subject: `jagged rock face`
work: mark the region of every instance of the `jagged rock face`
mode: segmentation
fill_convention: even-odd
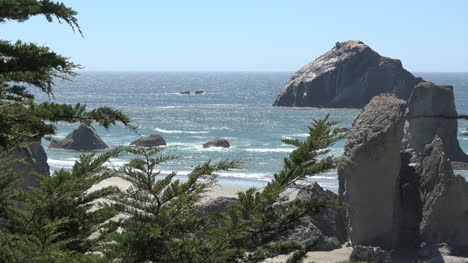
[[[354,121],[348,141],[345,146],[344,160],[338,170],[340,185],[340,198],[347,206],[348,230],[350,239],[353,245],[376,246],[391,250],[393,243],[395,201],[399,195],[398,178],[401,164],[400,151],[404,130],[404,118],[406,107],[406,102],[392,95],[384,94],[373,98]]]
[[[166,145],[166,142],[162,136],[158,134],[151,134],[151,135],[143,137],[140,138],[130,143],[133,145],[141,147],[148,147],[161,146]]]
[[[454,95],[452,86],[439,86],[429,82],[422,82],[415,87],[408,103],[408,118],[409,122],[408,133],[408,141],[409,147],[414,149],[417,154],[422,155],[426,145],[431,143],[437,134],[443,142],[445,155],[452,161],[468,162],[468,156],[462,150],[457,139],[458,129],[458,123],[455,117],[458,116],[454,101]]]
[[[399,179],[400,196],[396,201],[399,205],[397,213],[395,215],[395,225],[399,228],[399,232],[395,231],[395,239],[399,239],[398,243],[398,247],[407,248],[414,248],[419,246],[419,225],[421,218],[421,212],[422,206],[419,194],[419,176],[417,166],[409,163],[415,154],[409,150],[405,150],[401,152],[401,165]]]
[[[80,126],[62,140],[58,142],[51,142],[48,148],[57,148],[69,150],[80,151],[90,151],[107,149],[108,147],[102,139],[90,128],[81,124]]]
[[[228,141],[224,139],[214,139],[216,140],[212,140],[204,144],[203,143],[203,148],[217,147],[228,148],[230,147],[230,145]]]
[[[35,142],[29,145],[30,153],[24,149],[13,154],[12,158],[17,159],[22,159],[22,162],[18,162],[12,165],[12,168],[15,172],[20,174],[23,180],[17,185],[21,190],[26,190],[30,187],[38,187],[39,183],[38,179],[30,174],[33,173],[37,173],[45,175],[50,175],[49,166],[47,160],[47,155],[45,151],[40,142]]]
[[[420,199],[422,203],[422,215],[419,227],[420,236],[420,240],[427,244],[448,243],[455,248],[468,251],[468,184],[463,177],[459,175],[455,175],[450,164],[447,160],[447,156],[444,153],[444,146],[441,138],[436,137],[431,144],[426,147],[425,154],[420,167]]]
[[[328,52],[306,65],[294,74],[291,79],[282,90],[272,106],[318,107],[339,108],[347,107],[352,108],[363,108],[374,96],[384,93],[391,93],[404,100],[408,99],[414,86],[423,80],[420,78],[416,78],[409,72],[403,68],[400,60],[383,57],[360,41],[337,42],[335,46]]]

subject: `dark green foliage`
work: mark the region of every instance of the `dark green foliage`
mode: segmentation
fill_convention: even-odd
[[[298,201],[285,201],[282,195],[288,188],[293,186],[298,181],[336,167],[337,159],[329,155],[319,160],[320,155],[325,155],[329,153],[328,147],[344,137],[343,130],[335,127],[336,123],[328,121],[328,116],[324,119],[315,121],[309,129],[309,136],[306,141],[292,140],[283,141],[298,148],[292,152],[289,157],[284,159],[284,168],[278,173],[274,175],[274,179],[261,191],[254,188],[239,194],[239,201],[231,206],[225,216],[220,228],[213,231],[213,239],[215,250],[212,258],[220,258],[225,257],[225,261],[234,261],[242,259],[248,261],[258,261],[263,258],[245,258],[246,253],[254,251],[251,255],[257,256],[254,249],[275,240],[277,236],[294,227],[304,215],[314,213],[327,204],[323,203],[305,204]]]
[[[119,122],[133,129],[129,118],[121,112],[108,107],[102,107],[89,110],[83,105],[68,105],[52,102],[36,103],[29,89],[36,88],[53,98],[54,79],[68,79],[79,66],[44,47],[19,41],[15,43],[0,40],[0,262],[68,262],[257,262],[277,254],[296,251],[293,260],[298,261],[308,249],[299,244],[292,242],[278,242],[277,237],[301,222],[302,217],[316,212],[328,202],[311,204],[286,200],[284,193],[299,181],[335,167],[337,160],[329,155],[327,148],[343,137],[342,130],[333,127],[336,123],[328,121],[328,117],[313,123],[306,141],[288,140],[283,141],[297,147],[284,162],[284,167],[263,190],[253,188],[238,194],[238,201],[229,206],[227,212],[204,216],[197,214],[206,192],[216,184],[217,171],[239,167],[237,161],[208,162],[195,167],[185,180],[177,180],[175,172],[163,176],[157,170],[159,165],[174,158],[159,155],[161,148],[128,148],[130,154],[142,156],[131,161],[117,172],[104,167],[107,160],[120,154],[120,150],[112,151],[99,156],[94,154],[81,156],[71,171],[59,170],[50,177],[38,175],[41,187],[24,192],[13,189],[21,177],[9,169],[12,160],[7,160],[11,153],[26,146],[29,140],[55,134],[57,122],[82,123],[89,126],[95,123],[107,128]],[[22,22],[36,15],[44,15],[49,22],[55,18],[65,22],[81,33],[76,17],[76,12],[60,3],[44,0],[0,0],[0,23],[12,20]],[[110,177],[123,175],[133,186],[123,192],[113,186],[91,191],[92,186]],[[116,222],[109,220],[119,213],[122,218]]]
[[[143,155],[142,159],[133,159],[122,171],[133,185],[126,192],[115,197],[116,207],[128,217],[119,222],[123,232],[109,235],[109,245],[102,251],[113,259],[119,259],[125,262],[259,262],[274,255],[296,251],[292,263],[297,261],[310,249],[293,242],[278,242],[276,238],[301,222],[303,217],[317,212],[321,208],[331,204],[330,202],[306,203],[294,200],[288,202],[283,194],[298,181],[336,167],[337,159],[331,156],[320,157],[329,153],[327,148],[344,137],[342,130],[334,127],[336,123],[328,121],[328,117],[322,120],[315,121],[311,127],[306,141],[286,141],[298,147],[284,161],[284,167],[263,190],[253,188],[238,194],[238,201],[230,204],[226,213],[217,214],[201,217],[197,215],[197,208],[205,192],[215,184],[215,171],[236,167],[236,162],[222,162],[215,165],[208,163],[195,167],[185,183],[175,179],[175,172],[163,177],[156,170],[156,165],[174,158],[155,155],[161,152],[159,148],[148,150],[138,148],[130,150],[131,154]]]
[[[48,48],[31,43],[26,43],[19,41],[12,43],[10,41],[0,40],[0,148],[9,149],[32,137],[36,138],[55,134],[56,128],[54,124],[61,121],[74,123],[78,122],[90,126],[94,121],[106,128],[119,122],[134,130],[130,123],[130,119],[120,111],[107,107],[98,108],[88,111],[84,105],[67,105],[49,102],[38,104],[34,101],[34,96],[30,93],[29,88],[37,88],[53,97],[53,87],[55,79],[66,79],[75,75],[74,70],[80,67],[65,57],[57,54]],[[0,23],[9,20],[14,20],[22,22],[35,15],[44,15],[49,22],[54,16],[60,21],[65,21],[73,28],[81,32],[76,17],[77,12],[63,4],[45,0],[0,0]]]
[[[40,15],[44,15],[49,22],[52,22],[54,16],[59,22],[62,20],[69,24],[74,30],[77,29],[81,34],[81,31],[76,18],[77,12],[72,9],[67,7],[62,3],[45,0],[37,1],[39,0],[0,0],[0,22],[4,22],[7,20],[15,20],[19,22],[23,22],[27,20],[32,16]]]
[[[55,124],[60,121],[90,125],[94,122],[106,128],[119,122],[131,128],[130,119],[120,111],[105,107],[89,110],[83,105],[67,105],[50,102],[36,103],[30,89],[35,88],[53,97],[52,91],[55,79],[66,79],[76,74],[72,71],[79,67],[67,58],[53,52],[49,48],[19,41],[15,42],[0,40],[0,262],[103,262],[104,257],[86,254],[100,239],[90,240],[89,236],[98,230],[107,230],[102,224],[116,213],[108,205],[97,209],[94,202],[115,192],[116,188],[108,188],[90,193],[88,188],[113,174],[110,170],[104,168],[104,162],[119,152],[109,152],[102,156],[82,156],[71,171],[58,171],[52,177],[38,176],[41,183],[41,188],[24,193],[14,187],[21,180],[21,176],[10,169],[12,162],[22,161],[9,158],[17,149],[28,149],[28,142],[37,140],[46,135],[53,135],[56,130]],[[63,21],[81,33],[74,10],[61,3],[44,0],[0,0],[0,23],[11,20],[22,22],[33,16],[42,15],[51,23],[54,17],[60,22]],[[88,210],[93,206],[94,211]]]
[[[2,201],[21,202],[21,207],[9,206],[10,212],[1,215],[13,214],[12,216],[0,217],[1,229],[4,239],[0,241],[0,258],[9,258],[9,262],[64,262],[70,258],[84,259],[89,257],[100,261],[105,259],[101,257],[87,255],[101,240],[99,233],[115,229],[106,227],[105,223],[118,213],[109,205],[98,203],[119,191],[117,187],[107,187],[94,191],[89,191],[92,186],[110,177],[115,176],[115,171],[104,167],[104,163],[120,154],[120,150],[114,150],[98,156],[94,154],[81,156],[80,160],[76,162],[71,171],[59,170],[51,176],[36,175],[40,178],[40,186],[24,193],[18,191],[5,197],[2,196]],[[0,188],[0,193],[7,194],[11,191],[15,176],[11,173],[0,175],[1,179],[12,178],[7,192]],[[97,238],[88,238],[94,234]],[[22,261],[23,257],[31,261]]]
[[[132,183],[131,187],[123,193],[112,198],[118,208],[126,217],[119,225],[125,230],[121,233],[115,233],[110,236],[112,246],[106,250],[111,258],[119,259],[125,262],[198,262],[206,252],[203,239],[199,238],[210,226],[210,222],[203,218],[199,218],[194,215],[203,195],[215,184],[216,172],[237,167],[238,163],[234,161],[223,161],[215,164],[208,162],[194,168],[186,180],[175,179],[176,172],[163,176],[157,170],[157,165],[175,158],[171,156],[166,157],[158,155],[162,148],[136,148],[128,150],[133,154],[141,155],[142,159],[132,159],[121,171],[124,175],[124,179]]]

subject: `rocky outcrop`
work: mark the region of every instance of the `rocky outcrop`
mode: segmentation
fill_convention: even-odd
[[[142,147],[149,147],[162,146],[166,145],[166,142],[162,136],[158,134],[151,134],[151,135],[139,138],[139,139],[133,141],[130,145],[132,145]]]
[[[207,202],[201,206],[200,206],[198,210],[195,214],[195,216],[200,217],[204,217],[219,213],[223,213],[227,211],[227,207],[230,203],[234,203],[237,199],[238,198],[226,197],[218,197],[214,199]]]
[[[380,248],[381,247],[359,246],[354,246],[352,252],[350,256],[350,261],[356,262],[379,263],[391,263],[391,253]]]
[[[328,52],[306,65],[294,74],[291,79],[282,90],[272,106],[319,107],[336,107],[363,108],[374,96],[384,93],[391,93],[402,99],[406,100],[410,97],[413,87],[423,80],[415,77],[402,67],[401,61],[381,56],[361,41],[339,42]]]
[[[203,148],[217,147],[228,148],[230,147],[230,145],[228,141],[224,139],[215,139],[203,144]]]
[[[426,145],[431,143],[435,136],[439,136],[443,143],[444,151],[446,155],[451,161],[464,162],[468,162],[468,157],[463,151],[460,146],[457,138],[458,132],[458,122],[456,118],[458,116],[454,101],[454,95],[452,86],[439,86],[429,82],[422,82],[415,87],[408,103],[408,112],[407,117],[409,121],[408,134],[408,147],[413,149],[419,155],[424,154],[424,150]]]
[[[426,147],[425,151],[425,155],[419,168],[420,180],[419,192],[422,205],[421,217],[419,228],[419,240],[429,245],[441,243],[447,243],[454,248],[463,251],[468,251],[468,184],[463,177],[459,175],[455,175],[444,151],[444,146],[441,138],[436,137],[431,144]]]
[[[327,251],[340,248],[342,243],[347,240],[345,239],[346,233],[340,233],[339,228],[337,228],[337,213],[339,209],[339,205],[335,205],[325,208],[321,208],[318,213],[306,216],[302,219],[305,224],[299,224],[294,228],[286,232],[281,239],[283,241],[291,241],[303,243],[308,246],[312,250],[323,251]],[[328,190],[324,190],[321,186],[315,183],[306,187],[305,187],[298,192],[296,199],[307,203],[314,203],[322,201],[334,201],[338,199],[338,196],[334,193]]]
[[[347,235],[344,229],[340,229],[337,225],[339,225],[339,219],[338,215],[339,205],[335,205],[320,209],[319,213],[315,214],[310,217],[310,222],[312,222],[316,228],[317,228],[325,235],[329,237],[335,237],[342,243],[347,242]],[[329,190],[324,190],[319,184],[315,183],[300,190],[297,195],[296,199],[306,202],[312,203],[322,201],[333,201],[338,200],[338,195]]]
[[[80,151],[91,151],[107,149],[108,147],[105,143],[94,130],[84,125],[80,125],[80,126],[62,140],[58,142],[54,141],[50,143],[49,148],[57,148],[69,150]]]
[[[13,164],[11,168],[17,173],[21,175],[22,181],[17,185],[21,190],[26,190],[30,187],[38,187],[39,183],[38,179],[30,173],[36,173],[44,175],[50,175],[49,166],[47,160],[47,155],[44,149],[40,143],[40,141],[35,141],[29,145],[29,151],[25,150],[20,150],[13,154],[12,158],[20,161]]]
[[[339,178],[339,188],[340,199],[346,204],[346,215],[348,220],[348,230],[350,239],[353,245],[378,246],[384,249],[391,249],[393,245],[393,240],[395,204],[396,199],[399,195],[398,186],[398,180],[401,163],[400,151],[404,130],[404,116],[407,104],[393,95],[383,94],[372,99],[355,120],[348,140],[345,146],[344,159],[338,170]]]

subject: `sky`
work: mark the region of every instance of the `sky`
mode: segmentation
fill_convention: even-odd
[[[51,47],[55,52],[71,58],[88,70],[125,71],[282,71],[293,72],[332,48],[337,41],[362,40],[381,55],[400,59],[405,68],[413,72],[468,72],[468,0],[394,0],[388,1],[366,0],[207,0],[69,0],[64,2],[78,11],[78,18],[84,34],[84,38],[64,24],[47,23],[44,17],[35,17],[23,23],[9,22],[0,24],[0,39],[15,41],[19,39]]]

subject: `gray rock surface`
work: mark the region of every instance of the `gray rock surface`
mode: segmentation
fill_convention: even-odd
[[[347,234],[340,234],[337,230],[336,223],[337,217],[338,205],[334,205],[326,208],[321,208],[316,214],[304,216],[303,221],[306,224],[299,224],[294,228],[287,231],[280,239],[283,241],[290,241],[299,242],[308,245],[312,245],[311,251],[328,251],[339,248],[345,240],[340,240],[340,236],[344,236]],[[334,193],[328,190],[324,190],[321,186],[316,183],[304,187],[297,193],[296,200],[309,203],[313,203],[321,201],[334,201],[338,199],[338,196]]]
[[[415,77],[409,72],[403,68],[400,60],[383,57],[362,42],[353,40],[344,42],[339,42],[328,52],[306,65],[294,74],[291,79],[282,90],[274,102],[273,106],[318,107],[336,107],[363,108],[374,96],[384,93],[396,94],[399,98],[407,100],[410,96],[413,87],[423,80]]]
[[[339,189],[340,199],[346,204],[346,214],[349,236],[353,245],[377,246],[387,249],[391,249],[394,241],[394,224],[395,202],[399,194],[398,180],[401,163],[400,151],[404,130],[404,116],[406,108],[406,102],[393,95],[383,94],[373,98],[354,121],[348,140],[345,145],[344,160],[339,167],[338,171],[339,179]]]
[[[57,148],[69,150],[80,151],[90,151],[107,149],[108,147],[95,131],[88,127],[83,125],[81,125],[62,140],[58,142],[51,142],[48,148]]]
[[[340,207],[338,204],[329,207],[320,209],[319,213],[313,215],[309,217],[314,226],[320,230],[323,235],[330,237],[335,237],[341,243],[347,242],[347,235],[344,228],[343,230],[336,226],[341,224],[336,222],[341,219],[338,215],[338,212]],[[295,198],[302,201],[310,202],[327,201],[331,201],[338,200],[338,195],[328,190],[323,189],[319,184],[315,183],[300,190]]]
[[[201,206],[196,214],[196,216],[204,217],[218,213],[222,213],[227,211],[227,205],[234,202],[238,199],[234,198],[228,197],[219,197],[205,203],[205,204]]]
[[[228,141],[224,139],[215,139],[203,144],[203,148],[217,147],[228,148],[230,147],[230,145]]]
[[[456,250],[466,251],[468,255],[468,184],[463,177],[459,175],[455,175],[444,151],[444,146],[442,140],[437,136],[431,144],[426,147],[425,152],[425,156],[419,169],[420,179],[420,199],[422,203],[422,213],[419,228],[419,239],[429,245],[441,243],[447,243]]]
[[[133,145],[141,147],[150,147],[166,145],[166,142],[162,136],[158,134],[151,134],[151,135],[143,137],[140,138],[131,142],[131,145]]]
[[[439,86],[429,82],[422,82],[415,86],[408,104],[408,112],[407,117],[409,121],[408,134],[408,147],[414,149],[417,154],[422,155],[426,145],[431,143],[437,134],[443,142],[445,155],[452,161],[461,162],[468,162],[468,157],[463,151],[460,146],[457,138],[458,132],[458,121],[454,117],[458,116],[454,101],[454,95],[452,86]]]
[[[354,246],[349,260],[355,262],[381,263],[391,263],[391,253],[380,248],[381,247],[361,246]]]
[[[21,159],[22,161],[13,164],[11,168],[16,172],[20,174],[23,180],[18,184],[19,189],[26,190],[30,187],[38,187],[39,185],[38,179],[30,173],[37,173],[45,175],[50,175],[49,166],[47,162],[47,155],[44,149],[40,143],[40,141],[37,141],[30,144],[29,148],[29,152],[25,150],[18,151],[11,157],[14,159]]]

